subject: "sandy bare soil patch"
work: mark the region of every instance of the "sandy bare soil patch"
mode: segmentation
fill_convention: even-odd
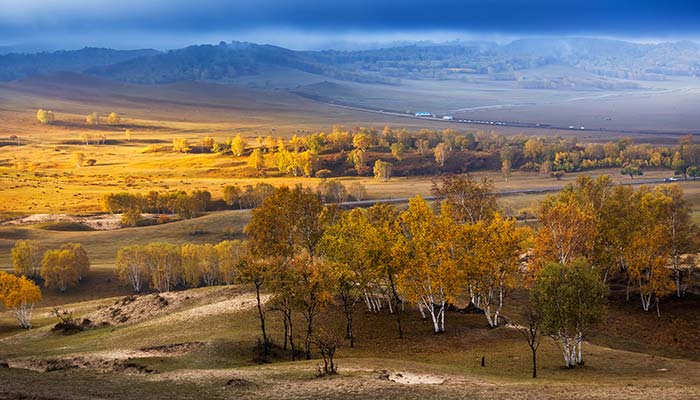
[[[381,380],[385,380],[397,383],[409,385],[422,384],[426,384],[430,385],[441,384],[445,382],[445,378],[427,374],[421,374],[409,372],[398,372],[382,371],[378,378]]]

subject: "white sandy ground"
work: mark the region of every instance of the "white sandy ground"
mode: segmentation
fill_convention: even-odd
[[[50,222],[58,222],[79,223],[89,227],[95,230],[114,230],[122,228],[121,221],[121,214],[101,214],[89,216],[78,216],[66,214],[33,214],[28,216],[22,217],[0,222],[0,226],[16,226],[29,225]],[[158,217],[158,214],[142,214],[142,218],[149,219],[154,219]]]

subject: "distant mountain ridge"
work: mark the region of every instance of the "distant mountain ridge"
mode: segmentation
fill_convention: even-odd
[[[488,75],[497,80],[516,79],[517,72],[552,65],[567,65],[602,77],[625,79],[658,80],[671,76],[700,76],[700,46],[692,42],[675,42],[652,44],[633,43],[616,40],[583,38],[520,39],[504,45],[488,42],[452,42],[441,44],[420,43],[377,49],[344,51],[334,50],[312,51],[296,51],[276,46],[241,42],[221,43],[217,45],[197,45],[165,52],[150,49],[136,50],[119,50],[92,48],[70,51],[0,55],[0,81],[16,80],[31,76],[65,71],[89,74],[117,81],[144,84],[155,84],[188,81],[235,82],[243,77],[257,76],[271,70],[295,71],[338,80],[372,83],[396,83],[403,79],[463,79],[472,74]]]

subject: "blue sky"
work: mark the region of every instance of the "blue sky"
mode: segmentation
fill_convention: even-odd
[[[294,48],[316,48],[355,43],[362,44],[422,39],[438,41],[481,38],[503,41],[518,37],[537,36],[596,36],[643,40],[700,39],[700,1],[678,0],[654,1],[632,0],[572,0],[568,1],[538,0],[298,0],[196,0],[0,0],[0,45],[40,43],[57,48],[73,48],[85,45],[126,48],[144,47],[175,48],[189,44],[239,40],[278,44]]]

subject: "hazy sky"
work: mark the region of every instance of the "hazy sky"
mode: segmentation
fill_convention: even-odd
[[[684,0],[649,1],[637,0],[334,0],[92,0],[0,0],[0,45],[39,43],[58,48],[75,48],[83,45],[128,48],[141,47],[172,48],[198,43],[238,40],[277,44],[294,48],[317,48],[356,42],[367,43],[425,39],[438,41],[480,38],[503,40],[526,36],[596,36],[625,38],[637,40],[667,40],[700,38],[700,1]]]

